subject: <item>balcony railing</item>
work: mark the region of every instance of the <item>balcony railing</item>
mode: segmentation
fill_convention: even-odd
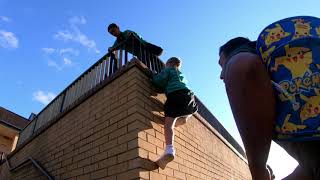
[[[127,65],[130,60],[129,57],[136,57],[146,65],[150,70],[158,72],[164,67],[164,63],[155,55],[150,52],[149,49],[140,42],[139,38],[132,34],[127,40],[120,43],[114,48],[119,50],[112,52],[110,52],[105,55],[92,66],[82,74],[73,82],[57,96],[41,111],[31,121],[24,129],[20,132],[18,141],[17,146],[21,145],[42,127],[63,112],[81,97],[110,77],[123,67]]]

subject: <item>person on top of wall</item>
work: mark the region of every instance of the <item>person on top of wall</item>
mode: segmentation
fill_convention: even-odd
[[[150,58],[151,55],[160,56],[164,50],[160,47],[155,45],[148,42],[144,40],[135,32],[130,30],[126,30],[122,32],[117,24],[113,23],[110,23],[108,27],[108,32],[115,37],[116,37],[114,44],[110,47],[108,49],[109,54],[114,51],[117,50],[122,49],[127,51],[136,56],[137,56],[137,58],[141,60],[145,60],[146,58]],[[146,50],[147,52],[143,51]]]

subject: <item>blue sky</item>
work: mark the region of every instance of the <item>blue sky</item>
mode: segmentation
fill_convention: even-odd
[[[238,36],[244,36],[254,40],[265,26],[277,20],[291,16],[304,15],[320,16],[319,8],[320,2],[315,0],[309,0],[304,2],[295,0],[273,0],[256,3],[248,0],[240,1],[214,1],[210,0],[194,1],[189,0],[135,1],[126,0],[118,1],[105,1],[101,0],[89,1],[70,0],[66,1],[43,1],[37,0],[29,1],[0,0],[0,80],[1,84],[0,95],[0,106],[4,107],[23,116],[28,117],[31,112],[40,112],[48,102],[65,88],[84,71],[104,55],[107,49],[113,42],[114,38],[105,32],[107,25],[112,22],[118,23],[123,30],[128,29],[136,31],[146,40],[163,47],[164,52],[160,59],[165,60],[172,56],[180,56],[183,60],[183,71],[186,75],[192,88],[196,94],[234,137],[241,143],[233,118],[225,91],[223,82],[219,80],[220,68],[217,63],[218,59],[218,48],[229,39]],[[279,163],[279,155],[282,159],[287,157],[278,146],[273,145],[270,156],[269,162],[274,168],[279,177],[286,175],[297,165],[292,159],[288,159],[286,164]],[[289,167],[280,167],[285,165]]]

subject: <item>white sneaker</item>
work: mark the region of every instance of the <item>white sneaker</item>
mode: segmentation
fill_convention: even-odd
[[[165,169],[166,165],[170,162],[174,160],[174,155],[172,154],[163,154],[156,162],[156,163],[161,169]]]
[[[175,150],[172,148],[167,148],[163,154],[163,156],[162,154],[158,160],[156,160],[156,164],[162,169],[164,169],[168,163],[174,160],[175,154]]]

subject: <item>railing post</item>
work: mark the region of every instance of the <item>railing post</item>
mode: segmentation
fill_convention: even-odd
[[[113,72],[113,56],[112,53],[110,57],[109,60],[110,58],[109,63],[109,76],[111,76]]]
[[[111,59],[109,55],[109,57],[106,56],[106,62],[105,71],[105,75],[104,73],[105,79],[109,76],[110,69],[109,71],[110,65],[110,63]]]
[[[117,53],[114,57],[113,64],[113,73],[112,71],[113,74],[117,71],[118,67],[118,62]],[[118,52],[119,51],[115,52],[118,53]]]
[[[161,70],[161,65],[157,56],[155,56],[156,66],[156,71],[159,73]]]
[[[156,66],[155,55],[151,54],[152,64],[152,69],[150,70],[155,71],[156,71]]]
[[[145,64],[144,61],[143,57],[142,56],[142,50],[141,43],[139,43],[140,54],[138,55],[140,55],[139,60]]]
[[[119,67],[119,69],[122,68],[123,64],[122,62],[123,54],[122,56],[123,52],[123,49],[120,49],[119,52],[119,57],[118,55],[119,59],[118,57],[119,65],[118,69]]]
[[[63,110],[63,106],[64,104],[67,91],[66,90],[63,94],[63,96],[61,104],[60,111],[58,112],[62,112]]]
[[[134,38],[132,38],[132,55],[135,56],[134,54],[135,50],[134,42]]]
[[[146,65],[150,70],[150,62],[148,54],[150,55],[150,53],[148,49],[146,47],[144,51]]]
[[[128,62],[128,53],[126,49],[125,52],[125,66]]]
[[[35,121],[33,127],[32,131],[31,136],[33,135],[36,127],[36,125],[38,121],[38,114],[37,117],[32,121]]]

